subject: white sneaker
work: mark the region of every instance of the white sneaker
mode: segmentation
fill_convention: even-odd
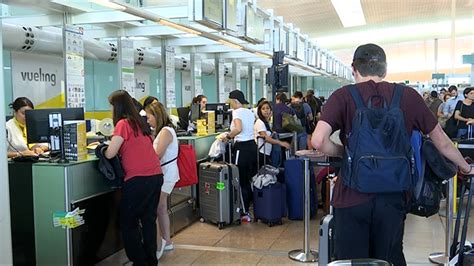
[[[160,249],[156,252],[157,261],[158,260],[162,257],[164,250],[166,246],[166,240],[162,239],[161,240],[161,245]]]
[[[171,244],[166,245],[164,249],[164,251],[169,251],[174,250],[174,248],[173,243],[169,243]]]

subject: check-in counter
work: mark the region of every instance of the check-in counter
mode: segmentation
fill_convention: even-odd
[[[118,222],[118,205],[120,198],[120,191],[111,189],[104,181],[96,166],[98,160],[93,156],[86,160],[61,164],[44,162],[32,163],[9,163],[9,170],[11,205],[13,211],[11,215],[14,256],[15,265],[91,265],[116,252],[122,248]],[[78,207],[85,210],[83,216],[85,224],[73,229],[59,227],[55,227],[53,216],[56,213],[71,211]]]
[[[98,159],[94,156],[89,156],[86,160],[61,164],[45,162],[29,163],[8,162],[10,186],[12,236],[14,259],[14,265],[92,265],[123,248],[120,233],[118,219],[118,208],[121,196],[121,190],[111,189],[97,169]],[[199,219],[198,200],[196,185],[192,186],[174,189],[169,198],[169,210],[172,236]],[[72,211],[78,207],[85,210],[83,217],[86,223],[73,229],[55,227],[53,217],[55,213]],[[188,136],[179,138],[180,143],[187,143],[193,145],[196,151],[197,163],[206,159],[209,149],[217,134],[205,136]]]

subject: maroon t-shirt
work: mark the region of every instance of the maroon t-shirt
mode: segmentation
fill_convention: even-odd
[[[321,120],[325,121],[332,127],[332,131],[340,130],[340,138],[342,143],[346,146],[347,140],[347,134],[351,132],[352,122],[356,108],[355,103],[349,91],[349,86],[344,86],[333,93],[323,107],[323,111],[321,115]],[[435,127],[438,122],[426,105],[418,92],[409,87],[404,86],[400,106],[403,112],[407,131],[411,135],[412,130],[416,129],[426,134],[430,133]],[[346,186],[342,183],[342,178],[338,178],[334,189],[333,198],[333,206],[337,208],[343,208],[350,207],[364,203],[370,200],[375,195],[371,194],[361,193]],[[356,84],[358,90],[366,106],[369,98],[374,95],[382,95],[388,106],[390,106],[394,90],[394,83],[382,82],[377,83],[371,80],[366,82]],[[376,108],[382,106],[382,101],[375,98],[372,103]]]

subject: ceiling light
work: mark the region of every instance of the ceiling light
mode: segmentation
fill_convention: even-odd
[[[201,32],[194,30],[179,24],[163,19],[160,19],[158,22],[162,25],[171,27],[187,33],[195,35],[200,35],[201,33]]]
[[[106,7],[113,9],[122,11],[126,10],[126,7],[117,3],[106,0],[89,0],[90,2]]]
[[[351,27],[365,25],[366,23],[360,0],[331,0],[332,3],[344,27]]]
[[[237,49],[242,50],[243,48],[243,47],[237,44],[232,43],[228,41],[221,39],[219,40],[218,41],[218,42],[226,46]]]

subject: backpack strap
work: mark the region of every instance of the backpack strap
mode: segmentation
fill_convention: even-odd
[[[403,89],[400,85],[396,84],[395,83],[394,92],[390,106],[390,109],[395,108],[399,108],[400,106],[401,98],[403,90]]]
[[[365,107],[364,103],[359,92],[358,92],[357,88],[355,84],[353,84],[349,86],[349,91],[351,94],[354,101],[356,105],[356,109],[357,109]]]

